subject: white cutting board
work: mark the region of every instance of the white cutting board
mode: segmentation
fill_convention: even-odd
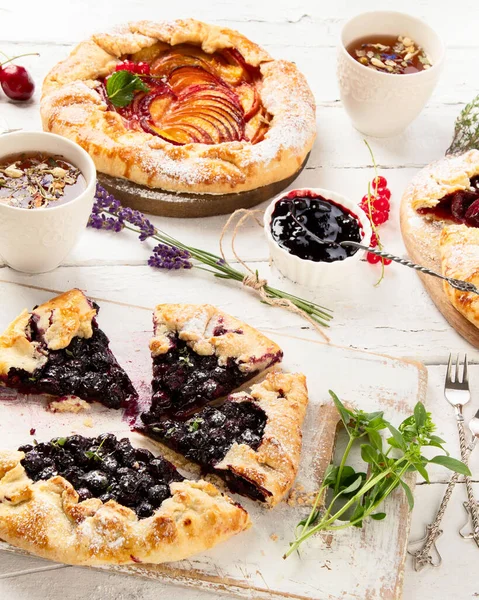
[[[304,372],[307,377],[310,401],[304,428],[304,441],[300,470],[293,494],[295,500],[270,510],[244,498],[238,498],[250,513],[254,524],[250,530],[205,553],[181,562],[157,566],[143,565],[113,568],[125,573],[203,589],[217,590],[252,599],[303,598],[318,600],[389,600],[401,597],[403,571],[409,527],[407,501],[401,492],[395,492],[385,507],[387,520],[367,522],[362,529],[352,528],[334,534],[312,537],[298,555],[293,555],[285,561],[282,556],[292,538],[295,526],[310,511],[301,501],[316,490],[334,446],[336,417],[327,389],[332,389],[345,401],[369,411],[383,409],[388,419],[396,425],[411,413],[416,402],[425,398],[427,372],[421,364],[264,331],[284,349],[283,370]],[[0,447],[14,448],[35,438],[39,441],[74,433],[90,436],[106,431],[122,436],[129,435],[135,444],[153,448],[144,438],[130,432],[119,411],[112,411],[95,404],[89,413],[72,414],[53,414],[47,411],[42,398],[18,396],[14,391],[0,391]],[[98,323],[110,338],[113,352],[129,374],[144,400],[148,399],[151,370],[148,343],[151,332],[151,307],[135,307],[97,299],[101,307]],[[53,296],[53,292],[15,284],[4,284],[0,290],[0,330],[4,328],[24,308],[31,308]],[[5,544],[0,543],[0,549],[18,552]],[[247,321],[247,315],[234,314]]]

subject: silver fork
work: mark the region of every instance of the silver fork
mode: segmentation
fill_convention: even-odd
[[[476,438],[468,445],[466,441],[464,425],[464,419],[462,411],[464,405],[468,403],[471,397],[468,380],[467,359],[466,354],[461,381],[459,373],[459,354],[456,360],[454,380],[452,376],[452,354],[450,354],[447,369],[444,392],[445,397],[455,410],[456,420],[460,443],[462,461],[467,464],[471,453],[474,447]],[[414,556],[414,567],[417,572],[427,565],[438,567],[441,563],[442,559],[436,545],[436,541],[443,532],[440,525],[455,486],[459,478],[459,474],[454,472],[449,481],[434,522],[426,526],[426,534],[423,539],[413,543],[413,545],[421,544],[420,550],[408,552]],[[472,537],[479,546],[479,513],[472,486],[471,477],[465,477],[466,487],[468,498],[468,508],[473,524],[473,531],[471,535],[462,537]],[[432,549],[435,553],[436,559],[430,554]]]

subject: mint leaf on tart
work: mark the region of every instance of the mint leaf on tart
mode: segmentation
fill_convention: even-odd
[[[119,70],[106,79],[106,89],[109,100],[115,107],[124,107],[131,103],[134,97],[136,91],[148,92],[149,88],[144,83],[138,75],[126,70]]]

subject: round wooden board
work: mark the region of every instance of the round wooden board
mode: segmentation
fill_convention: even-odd
[[[290,185],[300,174],[307,162],[309,153],[299,169],[291,176],[278,182],[246,192],[216,195],[210,194],[199,194],[179,193],[158,189],[154,189],[139,185],[125,179],[108,176],[102,173],[98,173],[98,181],[108,192],[113,194],[121,203],[132,208],[158,216],[195,218],[212,216],[231,213],[240,208],[249,208],[274,197]]]
[[[412,261],[441,273],[440,248],[440,235],[444,222],[427,218],[418,214],[411,206],[408,200],[405,196],[401,204],[400,217],[401,229],[406,248]],[[436,306],[454,329],[475,347],[479,349],[479,330],[456,310],[448,299],[444,291],[442,280],[434,277],[418,273],[425,288]]]

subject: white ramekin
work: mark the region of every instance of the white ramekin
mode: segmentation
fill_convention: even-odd
[[[431,27],[419,19],[403,13],[391,11],[375,11],[361,14],[348,21],[343,27],[338,47],[337,73],[342,103],[356,129],[365,134],[377,137],[386,137],[399,134],[418,116],[434,90],[443,66],[445,50],[442,40]],[[378,34],[407,36],[423,48],[430,57],[432,62],[431,68],[417,73],[401,75],[376,71],[361,64],[350,56],[345,48],[360,37],[373,37]]]
[[[59,206],[36,209],[17,208],[0,203],[0,255],[9,266],[19,271],[30,273],[39,273],[49,271],[58,267],[74,246],[85,227],[92,209],[96,182],[96,168],[88,153],[75,143],[63,137],[51,133],[23,131],[9,134],[0,135],[0,160],[9,155],[24,152],[42,152],[60,155],[64,157],[81,171],[86,181],[86,189],[76,198]]]
[[[326,275],[349,270],[353,264],[359,260],[363,253],[361,249],[353,255],[342,261],[326,262],[318,262],[302,259],[290,253],[279,245],[274,239],[271,232],[271,219],[276,203],[293,193],[303,192],[312,192],[343,207],[357,218],[361,225],[363,237],[361,243],[368,246],[370,242],[372,234],[370,223],[366,214],[358,205],[347,198],[335,192],[320,188],[300,188],[282,193],[275,198],[266,209],[264,217],[264,230],[269,246],[271,259],[280,272],[286,277],[296,283],[310,287],[317,287]]]

